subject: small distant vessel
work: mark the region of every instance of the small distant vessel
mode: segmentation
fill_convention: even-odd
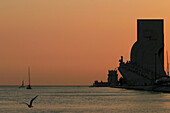
[[[28,71],[29,81],[29,86],[28,84],[27,89],[32,89],[31,85],[30,84],[30,67],[28,67]]]
[[[24,88],[25,87],[24,84],[24,80],[22,80],[22,85],[18,87],[20,88]]]

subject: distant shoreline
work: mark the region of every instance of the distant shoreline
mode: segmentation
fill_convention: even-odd
[[[89,85],[32,85],[32,87],[89,87]],[[21,85],[0,85],[0,87],[19,87]]]

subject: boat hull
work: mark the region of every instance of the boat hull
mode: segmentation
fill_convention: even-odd
[[[31,85],[29,85],[28,84],[27,89],[32,89]]]

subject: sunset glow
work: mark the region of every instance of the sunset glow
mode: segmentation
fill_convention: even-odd
[[[140,1],[126,0],[48,0],[38,0],[32,1],[14,0],[16,1],[1,0],[0,3],[0,59],[0,85],[20,85],[22,80],[25,80],[28,84],[28,79],[27,70],[29,65],[31,68],[31,81],[32,85],[88,85],[92,84],[94,80],[101,80],[106,81],[108,70],[114,69],[118,67],[118,61],[122,55],[125,60],[129,60],[131,47],[137,39],[136,35],[137,25],[137,19],[140,18],[164,19],[164,28],[165,50],[170,51],[170,41],[169,37],[170,33],[169,31],[170,27],[170,1],[164,0],[144,0]],[[166,53],[165,55],[165,63],[166,61]]]

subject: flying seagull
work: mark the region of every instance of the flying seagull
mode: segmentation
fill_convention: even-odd
[[[34,100],[38,97],[38,95],[34,97],[30,102],[30,104],[24,102],[24,104],[26,104],[29,108],[33,107],[32,104]]]

